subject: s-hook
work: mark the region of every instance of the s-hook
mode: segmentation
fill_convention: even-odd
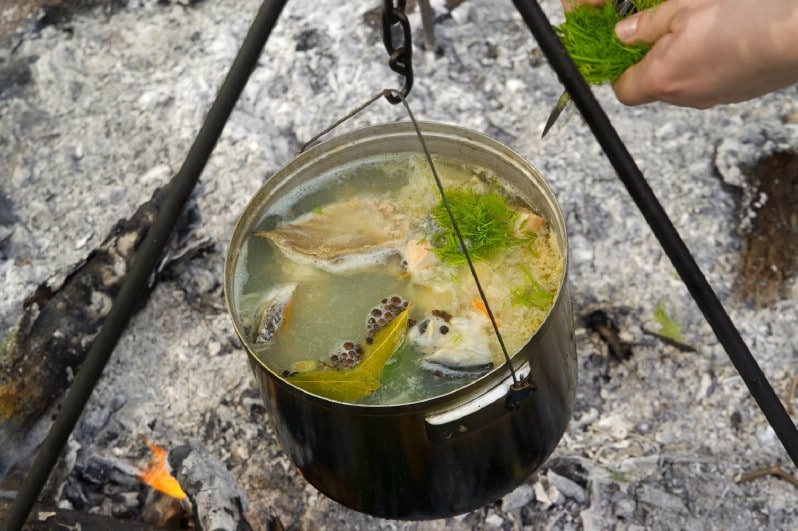
[[[413,85],[412,54],[411,28],[405,12],[406,0],[398,0],[395,6],[393,0],[384,0],[384,6],[382,14],[383,40],[386,50],[389,55],[389,65],[392,70],[404,77],[404,85],[398,92],[401,98],[389,91],[385,93],[386,99],[393,104],[397,104],[407,97]],[[398,46],[394,46],[393,27],[398,24],[401,29],[401,35],[402,39]]]

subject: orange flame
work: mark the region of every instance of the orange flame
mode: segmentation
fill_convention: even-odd
[[[147,469],[139,474],[139,478],[146,484],[160,492],[181,500],[188,497],[175,477],[171,475],[166,466],[166,450],[148,441],[147,445],[154,454],[148,465]]]

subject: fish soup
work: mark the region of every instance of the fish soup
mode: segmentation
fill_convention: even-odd
[[[419,401],[453,391],[504,363],[501,347],[425,158],[410,152],[361,159],[313,179],[272,206],[243,244],[235,275],[236,307],[250,351],[277,374],[313,394],[345,402],[391,405]],[[557,236],[533,205],[525,204],[491,170],[436,156],[435,165],[506,348],[511,356],[526,344],[548,315],[563,278],[564,258]]]

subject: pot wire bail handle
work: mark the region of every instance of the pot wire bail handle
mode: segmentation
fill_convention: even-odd
[[[383,40],[386,50],[389,54],[389,65],[391,69],[404,77],[404,86],[399,90],[385,89],[369,99],[306,142],[300,149],[300,153],[343,123],[370,106],[383,96],[392,104],[402,103],[411,121],[435,181],[443,205],[450,220],[480,297],[490,321],[512,379],[512,383],[505,400],[505,409],[514,410],[520,408],[521,402],[534,392],[536,387],[530,373],[520,378],[516,373],[496,320],[480,281],[458,223],[452,211],[443,186],[417,121],[406,100],[413,84],[411,28],[405,12],[406,0],[398,0],[396,7],[391,0],[385,0],[382,14],[383,30]],[[394,46],[392,26],[399,24],[402,30],[402,41],[399,47]]]
[[[417,122],[406,100],[414,81],[412,65],[412,40],[410,24],[405,13],[406,0],[398,0],[395,7],[393,0],[385,0],[382,14],[383,36],[384,45],[389,55],[389,65],[391,69],[404,77],[404,84],[401,90],[397,91],[386,89],[382,93],[391,104],[402,103],[412,123],[434,177],[443,204],[447,212],[482,301],[484,305],[513,381],[506,399],[506,408],[510,410],[518,409],[521,402],[529,396],[536,387],[529,374],[519,380],[494,316],[482,287],[458,224],[453,214],[431,156]],[[402,32],[401,46],[394,46],[392,26],[400,24]],[[354,112],[356,113],[373,103],[372,99]]]
[[[436,168],[417,121],[409,105],[401,91],[389,89],[383,89],[310,139],[300,149],[300,153],[342,124],[367,108],[383,97],[391,103],[394,99],[403,104],[416,133],[428,164],[431,170],[443,204],[451,221],[459,246],[463,253],[480,297],[487,313],[504,358],[510,372],[512,383],[505,399],[505,408],[509,410],[517,410],[523,401],[537,389],[530,373],[519,378],[514,367],[495,318],[480,281],[458,223],[452,211]]]
[[[519,409],[522,401],[526,399],[536,388],[530,373],[520,379],[517,375],[495,318],[483,289],[471,257],[465,240],[460,230],[459,225],[452,211],[444,190],[441,180],[434,164],[431,155],[417,121],[406,100],[401,93],[393,91],[392,96],[399,99],[403,105],[412,123],[428,164],[431,170],[443,204],[451,221],[461,249],[489,319],[507,365],[513,382],[505,399],[505,407],[509,410]],[[390,100],[389,96],[385,96]]]

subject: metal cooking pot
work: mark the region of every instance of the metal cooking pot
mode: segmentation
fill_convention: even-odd
[[[518,375],[530,374],[537,388],[514,410],[505,406],[512,379],[506,363],[455,392],[417,402],[387,406],[343,403],[313,395],[293,385],[260,361],[248,345],[236,304],[235,272],[247,237],[263,220],[272,204],[318,177],[356,159],[381,154],[421,153],[419,140],[410,122],[369,127],[338,136],[307,151],[266,180],[244,210],[230,242],[225,269],[226,300],[237,333],[248,350],[249,359],[279,441],[299,472],[322,493],[353,509],[386,518],[411,519],[442,518],[466,512],[495,501],[516,487],[541,465],[557,445],[573,413],[577,370],[572,309],[567,287],[567,241],[563,217],[554,197],[538,171],[509,148],[476,132],[455,126],[423,122],[420,126],[429,149],[434,154],[491,169],[546,217],[558,237],[566,261],[562,281],[551,311],[537,333],[511,360]]]

